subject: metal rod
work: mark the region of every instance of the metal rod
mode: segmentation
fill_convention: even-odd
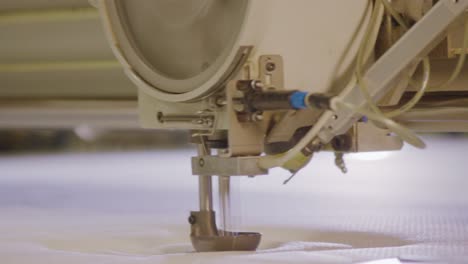
[[[231,220],[231,203],[230,199],[231,195],[230,176],[218,176],[219,194],[219,203],[220,211],[219,209],[220,219],[220,224],[219,228],[221,231],[220,235],[225,235],[223,231],[232,231]]]
[[[199,205],[200,211],[212,211],[213,209],[212,186],[212,176],[206,175],[200,175],[199,178]],[[206,146],[202,140],[202,144],[198,144],[198,154],[199,156],[203,156],[210,155],[210,151]]]

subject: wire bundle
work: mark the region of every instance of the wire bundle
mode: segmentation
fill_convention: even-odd
[[[409,28],[405,21],[391,5],[388,0],[376,0],[366,31],[359,47],[356,63],[355,74],[343,90],[341,94],[346,94],[357,85],[368,103],[363,109],[345,102],[340,96],[332,97],[330,107],[332,111],[326,111],[317,121],[304,137],[292,148],[287,152],[280,155],[271,156],[269,155],[261,157],[259,161],[259,166],[266,169],[276,167],[280,167],[292,159],[313,140],[315,139],[321,130],[333,115],[333,112],[343,108],[360,114],[365,116],[369,119],[386,127],[408,143],[419,148],[425,148],[425,143],[413,132],[407,128],[397,123],[391,119],[409,111],[419,102],[429,87],[430,71],[430,62],[428,57],[422,58],[423,68],[423,79],[418,90],[412,99],[399,108],[388,112],[384,112],[377,106],[369,92],[363,76],[363,68],[364,64],[370,57],[374,49],[384,12],[384,8],[406,32]],[[466,59],[466,51],[468,47],[468,19],[466,19],[465,26],[462,51],[455,69],[448,80],[437,86],[440,89],[446,89],[460,74]],[[416,82],[410,79],[409,83],[416,86]]]

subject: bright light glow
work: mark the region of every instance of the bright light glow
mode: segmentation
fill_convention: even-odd
[[[403,263],[401,262],[397,259],[394,258],[390,259],[386,259],[378,260],[367,262],[361,263],[364,264],[399,264]]]
[[[87,142],[90,142],[95,140],[99,137],[101,133],[98,129],[90,127],[91,126],[85,125],[78,125],[74,130],[75,134],[81,139]]]
[[[381,151],[377,152],[373,152],[353,153],[346,156],[346,158],[349,158],[357,160],[366,161],[373,161],[386,159],[393,155],[394,152],[386,151]]]

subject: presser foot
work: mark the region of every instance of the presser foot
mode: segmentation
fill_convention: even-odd
[[[192,212],[189,218],[189,222],[191,225],[191,232],[190,236],[193,247],[198,252],[225,251],[255,251],[260,243],[261,237],[261,233],[251,232],[234,232],[223,230],[218,230],[216,226],[215,215],[215,211],[195,211],[197,212]]]

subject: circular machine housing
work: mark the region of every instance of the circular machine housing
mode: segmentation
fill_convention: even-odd
[[[219,86],[219,82],[229,75],[230,65],[235,64],[236,50],[235,45],[244,22],[248,4],[248,0],[156,0],[114,0],[110,1],[104,0],[101,6],[106,18],[105,22],[107,30],[114,44],[114,49],[139,87],[148,88],[147,91],[164,101],[188,101],[204,95]]]
[[[238,54],[244,47],[252,47],[247,64],[252,78],[256,78],[258,58],[262,55],[281,55],[283,62],[285,88],[324,92],[335,89],[345,83],[352,72],[352,64],[369,14],[371,1],[365,0],[348,1],[342,0],[297,0],[293,1],[275,0],[101,0],[97,2],[111,46],[130,77],[145,94],[161,101],[172,102],[192,102],[207,96],[235,75],[237,67],[245,62]]]

